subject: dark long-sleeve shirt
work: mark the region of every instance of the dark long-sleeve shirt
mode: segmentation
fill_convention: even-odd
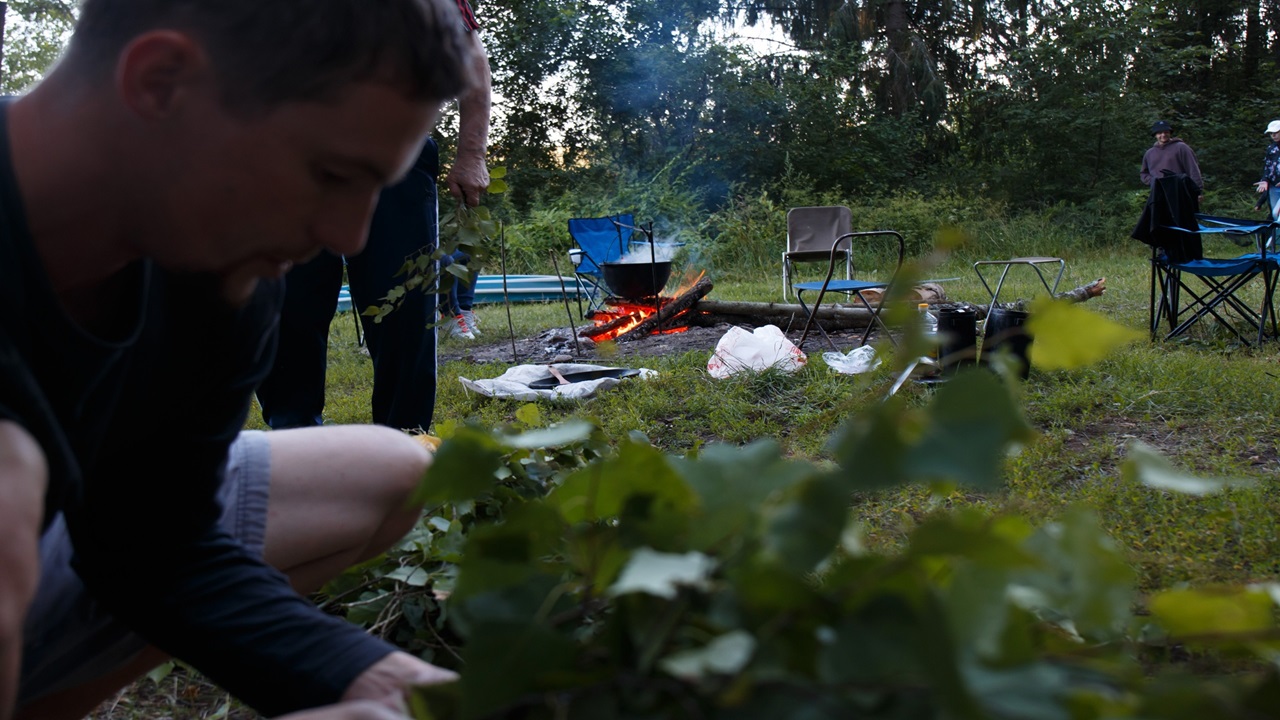
[[[7,103],[0,103],[0,417],[20,424],[39,441],[49,464],[44,527],[60,512],[65,515],[75,551],[73,565],[91,594],[119,619],[156,646],[192,664],[245,701],[268,714],[335,702],[355,677],[394,649],[352,625],[323,614],[291,590],[285,577],[256,558],[218,527],[217,491],[229,446],[246,419],[251,392],[272,361],[281,290],[278,282],[263,282],[245,307],[232,309],[223,302],[213,277],[175,275],[141,260],[120,276],[130,290],[132,312],[112,338],[89,334],[64,314],[30,236],[5,134]]]

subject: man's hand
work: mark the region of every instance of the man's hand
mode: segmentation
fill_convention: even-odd
[[[1261,193],[1267,192],[1269,188],[1269,184],[1265,181],[1256,182],[1255,185],[1256,192]]]
[[[452,682],[458,678],[457,673],[432,665],[404,652],[394,652],[371,666],[353,681],[341,698],[343,702],[358,700],[370,700],[401,712],[406,710],[406,691],[413,686]]]
[[[479,203],[482,192],[488,187],[490,180],[483,153],[475,154],[460,152],[445,179],[446,185],[453,197],[470,207],[476,207]]]
[[[17,694],[18,675],[21,661],[22,633],[24,619],[37,587],[39,576],[39,543],[47,479],[47,462],[39,443],[21,426],[11,421],[0,420],[0,720],[11,717]]]

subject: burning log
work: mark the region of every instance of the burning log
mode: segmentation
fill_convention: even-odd
[[[600,325],[590,327],[582,331],[579,335],[595,341],[602,337],[611,337],[619,331],[629,326],[638,323],[637,317],[633,315],[622,315]]]
[[[693,287],[670,301],[662,305],[657,312],[643,320],[633,328],[618,338],[621,341],[644,337],[666,325],[669,321],[698,304],[701,299],[713,289],[713,284],[708,278],[704,277],[697,281]]]

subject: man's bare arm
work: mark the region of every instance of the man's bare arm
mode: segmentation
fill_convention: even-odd
[[[479,204],[481,193],[489,186],[489,176],[486,164],[487,143],[491,112],[491,75],[486,51],[476,32],[471,32],[469,36],[474,45],[473,60],[473,71],[477,79],[476,85],[465,95],[459,98],[459,129],[456,156],[445,181],[450,193],[459,201],[473,207]]]
[[[0,420],[0,579],[0,657],[0,720],[7,720],[12,716],[16,700],[21,662],[22,630],[27,609],[35,593],[39,575],[39,543],[47,478],[47,464],[39,443],[18,423]]]

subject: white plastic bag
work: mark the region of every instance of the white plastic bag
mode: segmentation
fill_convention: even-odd
[[[876,355],[874,347],[870,345],[864,345],[852,349],[846,354],[835,352],[825,352],[822,357],[826,364],[842,374],[859,374],[872,371],[880,366],[881,361]]]
[[[787,338],[777,326],[767,325],[750,332],[734,326],[720,339],[707,364],[708,372],[715,378],[723,379],[744,370],[761,371],[771,367],[776,367],[786,372],[794,372],[807,363],[807,356]]]

